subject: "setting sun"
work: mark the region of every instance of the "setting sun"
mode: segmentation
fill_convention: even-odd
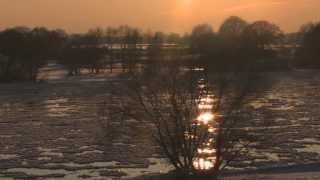
[[[194,0],[180,0],[180,4],[181,4],[186,7],[189,6],[191,6],[193,1]]]

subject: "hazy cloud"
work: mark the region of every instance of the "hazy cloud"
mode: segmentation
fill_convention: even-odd
[[[268,8],[276,6],[280,6],[289,4],[291,2],[288,0],[284,0],[280,1],[260,1],[245,3],[237,5],[231,7],[227,7],[224,11],[229,12],[235,12],[240,11],[253,9],[260,8]]]

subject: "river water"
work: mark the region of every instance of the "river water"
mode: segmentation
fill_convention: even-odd
[[[169,171],[171,168],[159,153],[159,149],[152,143],[150,135],[150,126],[146,123],[141,123],[131,119],[126,119],[122,122],[105,122],[103,108],[109,93],[108,83],[115,80],[114,76],[102,76],[97,77],[83,76],[76,78],[56,78],[46,83],[34,84],[24,83],[0,84],[0,178],[31,178],[39,177],[61,179],[78,179],[85,176],[89,179],[104,178],[111,179],[117,177],[128,178],[151,173],[163,173]],[[232,169],[241,169],[251,167],[265,167],[318,162],[320,158],[320,112],[320,73],[315,71],[294,70],[294,71],[270,73],[266,75],[275,82],[271,89],[251,104],[251,109],[254,115],[255,123],[247,125],[257,137],[257,143],[253,148],[254,163],[250,163],[253,157],[248,157],[241,162],[233,165]],[[214,123],[215,115],[205,110],[211,106],[212,101],[212,95],[202,98],[202,104],[198,107],[204,110],[196,119],[213,127],[208,129],[214,133]],[[201,169],[209,169],[214,161],[214,149],[204,147],[198,150],[199,154],[203,154],[194,164]],[[268,125],[261,123],[260,119],[268,119]],[[62,74],[54,72],[58,77]]]

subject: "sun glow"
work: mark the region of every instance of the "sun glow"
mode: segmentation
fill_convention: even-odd
[[[199,121],[205,124],[207,124],[214,119],[214,115],[211,113],[205,113],[200,115],[199,115],[197,119]]]
[[[192,4],[193,0],[180,0],[180,4],[185,7],[193,5]]]
[[[202,149],[198,149],[198,153],[201,154],[212,154],[216,153],[216,150],[211,148],[206,148]]]
[[[192,14],[191,12],[192,12],[194,2],[193,4],[193,0],[179,0],[177,5],[178,9],[177,9],[178,11],[177,12],[178,14],[176,15],[183,16],[188,16]],[[197,70],[201,70],[201,68],[197,68]]]
[[[214,167],[214,161],[207,160],[207,159],[200,158],[196,160],[193,163],[194,167],[197,169],[204,170],[208,170]]]
[[[213,103],[214,101],[214,99],[210,97],[205,97],[207,98],[202,98],[201,97],[200,102],[206,104]]]

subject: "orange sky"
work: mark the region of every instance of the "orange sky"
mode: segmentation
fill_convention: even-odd
[[[0,29],[17,25],[36,26],[45,26],[51,28],[63,28],[70,32],[84,32],[90,28],[97,27],[114,26],[122,24],[126,24],[139,27],[144,29],[159,30],[169,32],[183,32],[190,31],[195,24],[204,23],[211,23],[216,30],[225,17],[232,15],[237,15],[249,21],[264,19],[271,21],[280,25],[283,30],[288,31],[296,31],[302,23],[313,21],[320,21],[320,0],[0,0]]]

